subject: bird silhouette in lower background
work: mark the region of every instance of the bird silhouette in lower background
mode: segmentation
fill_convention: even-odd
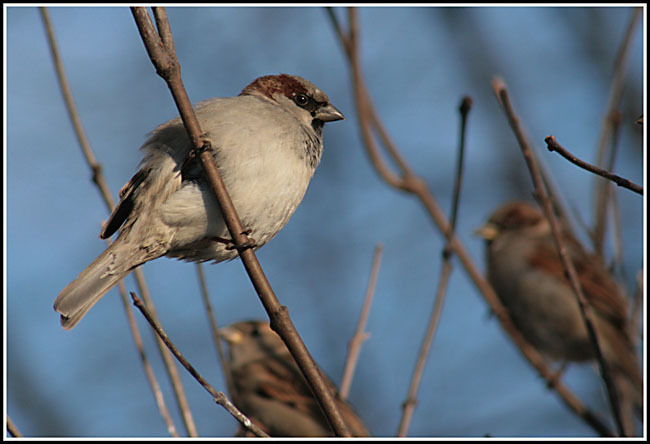
[[[555,360],[580,362],[595,359],[595,352],[563,265],[548,221],[538,208],[524,201],[513,201],[505,204],[495,211],[477,233],[486,240],[487,276],[502,303],[506,307],[513,322],[528,341],[547,357]],[[612,374],[621,402],[621,410],[626,434],[634,435],[636,414],[642,413],[643,399],[643,379],[633,340],[626,298],[600,258],[587,252],[572,234],[566,231],[562,235],[569,256],[574,264],[585,298],[591,307],[602,353]]]
[[[220,334],[229,346],[229,364],[235,393],[231,395],[238,408],[263,430],[273,437],[319,437],[334,436],[329,424],[302,373],[284,343],[267,322],[253,321],[239,322],[220,329]],[[321,375],[335,395],[338,408],[352,435],[358,437],[369,436],[368,430],[348,403],[339,398],[334,385],[321,371]]]

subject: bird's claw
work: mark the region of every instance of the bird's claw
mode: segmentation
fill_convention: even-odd
[[[230,251],[235,249],[241,251],[248,249],[254,248],[257,246],[256,242],[254,238],[248,237],[246,241],[239,245],[235,245],[235,243],[230,239],[226,239],[218,237],[215,237],[215,241],[226,244],[225,249]],[[249,236],[253,230],[247,229],[240,234],[244,235]]]

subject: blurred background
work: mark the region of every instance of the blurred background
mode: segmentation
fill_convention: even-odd
[[[234,96],[256,76],[285,72],[303,76],[322,88],[348,119],[325,126],[323,158],[303,202],[287,226],[257,254],[267,276],[316,361],[336,383],[340,383],[347,348],[360,312],[376,244],[385,246],[368,327],[370,338],[363,346],[349,399],[375,436],[395,436],[418,350],[433,304],[444,240],[416,199],[386,186],[372,167],[361,142],[349,67],[328,15],[319,7],[168,7],[168,12],[186,89],[193,103],[214,96]],[[531,181],[515,139],[491,89],[492,77],[502,75],[524,128],[575,216],[580,239],[587,240],[584,228],[593,226],[593,176],[546,150],[543,140],[549,134],[580,158],[594,163],[617,53],[634,11],[629,7],[380,7],[359,9],[362,69],[376,108],[407,162],[426,182],[447,214],[450,208],[459,132],[458,105],[465,94],[475,102],[468,123],[465,178],[460,202],[458,236],[484,270],[483,243],[471,233],[504,201],[516,198],[531,199]],[[161,437],[168,436],[134,346],[118,291],[112,289],[73,331],[62,330],[52,304],[59,291],[106,247],[97,235],[108,214],[80,150],[62,100],[39,11],[32,7],[8,6],[6,11],[6,164],[6,410],[24,436]],[[409,437],[594,436],[595,432],[563,405],[510,341],[456,259],[439,327],[424,374]],[[137,169],[146,132],[177,114],[170,93],[149,60],[128,7],[50,7],[50,15],[71,88],[87,134],[114,196]],[[166,332],[199,372],[217,389],[226,390],[200,296],[196,265],[163,257],[142,267]],[[625,77],[616,173],[640,184],[644,181],[645,149],[642,126],[633,123],[644,111],[645,13],[632,34]],[[239,260],[203,267],[219,324],[267,317]],[[624,254],[617,275],[631,296],[644,259],[644,199],[628,190],[616,189],[621,214]],[[180,371],[200,436],[232,436],[238,425],[185,371]],[[606,397],[593,365],[571,365],[563,379],[589,407],[611,425]],[[140,313],[135,313],[150,358],[178,430],[184,430],[151,333]],[[607,238],[607,255],[613,256],[611,231]],[[128,291],[136,289],[132,276],[125,279]],[[347,24],[343,7],[333,11]]]

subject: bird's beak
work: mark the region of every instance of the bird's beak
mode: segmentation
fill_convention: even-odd
[[[329,122],[333,121],[342,120],[346,118],[344,116],[337,108],[330,104],[328,104],[319,108],[314,117],[324,122]]]
[[[498,228],[493,224],[488,222],[474,231],[474,234],[484,239],[489,241],[493,241],[497,236],[499,232]]]
[[[239,343],[243,340],[243,334],[238,330],[229,326],[223,327],[218,330],[219,336],[224,339],[227,343],[231,345],[235,345]]]

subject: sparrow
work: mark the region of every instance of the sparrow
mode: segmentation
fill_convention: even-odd
[[[575,295],[567,277],[548,220],[538,208],[524,201],[512,201],[498,208],[476,233],[486,240],[487,277],[502,303],[506,307],[513,322],[527,340],[549,359],[563,362],[595,360],[595,350],[589,338]],[[627,422],[626,429],[633,430],[634,409],[640,414],[643,403],[643,380],[633,341],[626,298],[599,256],[588,252],[567,228],[563,228],[562,237],[568,254],[576,270],[584,295],[594,314],[594,325],[603,355],[612,374]]]
[[[212,98],[194,105],[194,110],[205,135],[212,143],[214,160],[243,225],[252,235],[255,250],[264,245],[284,227],[302,199],[321,157],[322,149],[322,131],[324,123],[344,119],[343,114],[330,103],[327,95],[308,80],[298,76],[282,74],[261,76],[246,86],[238,96],[225,98]],[[162,256],[195,262],[213,261],[217,263],[237,257],[218,203],[208,183],[198,159],[189,155],[193,148],[181,120],[177,117],[157,127],[143,145],[144,156],[138,170],[119,193],[120,200],[99,235],[103,239],[109,238],[119,229],[119,236],[108,248],[61,291],[54,303],[54,309],[60,313],[63,328],[72,329],[96,302],[135,267]]]
[[[235,392],[232,396],[235,404],[256,424],[271,436],[284,437],[315,437],[334,436],[329,424],[303,375],[283,341],[270,327],[268,322],[251,320],[236,323],[220,329],[220,336],[228,343],[229,355],[229,367]],[[352,435],[358,437],[369,436],[368,430],[349,404],[339,398],[335,386],[319,369],[325,382],[335,395],[337,406]]]

